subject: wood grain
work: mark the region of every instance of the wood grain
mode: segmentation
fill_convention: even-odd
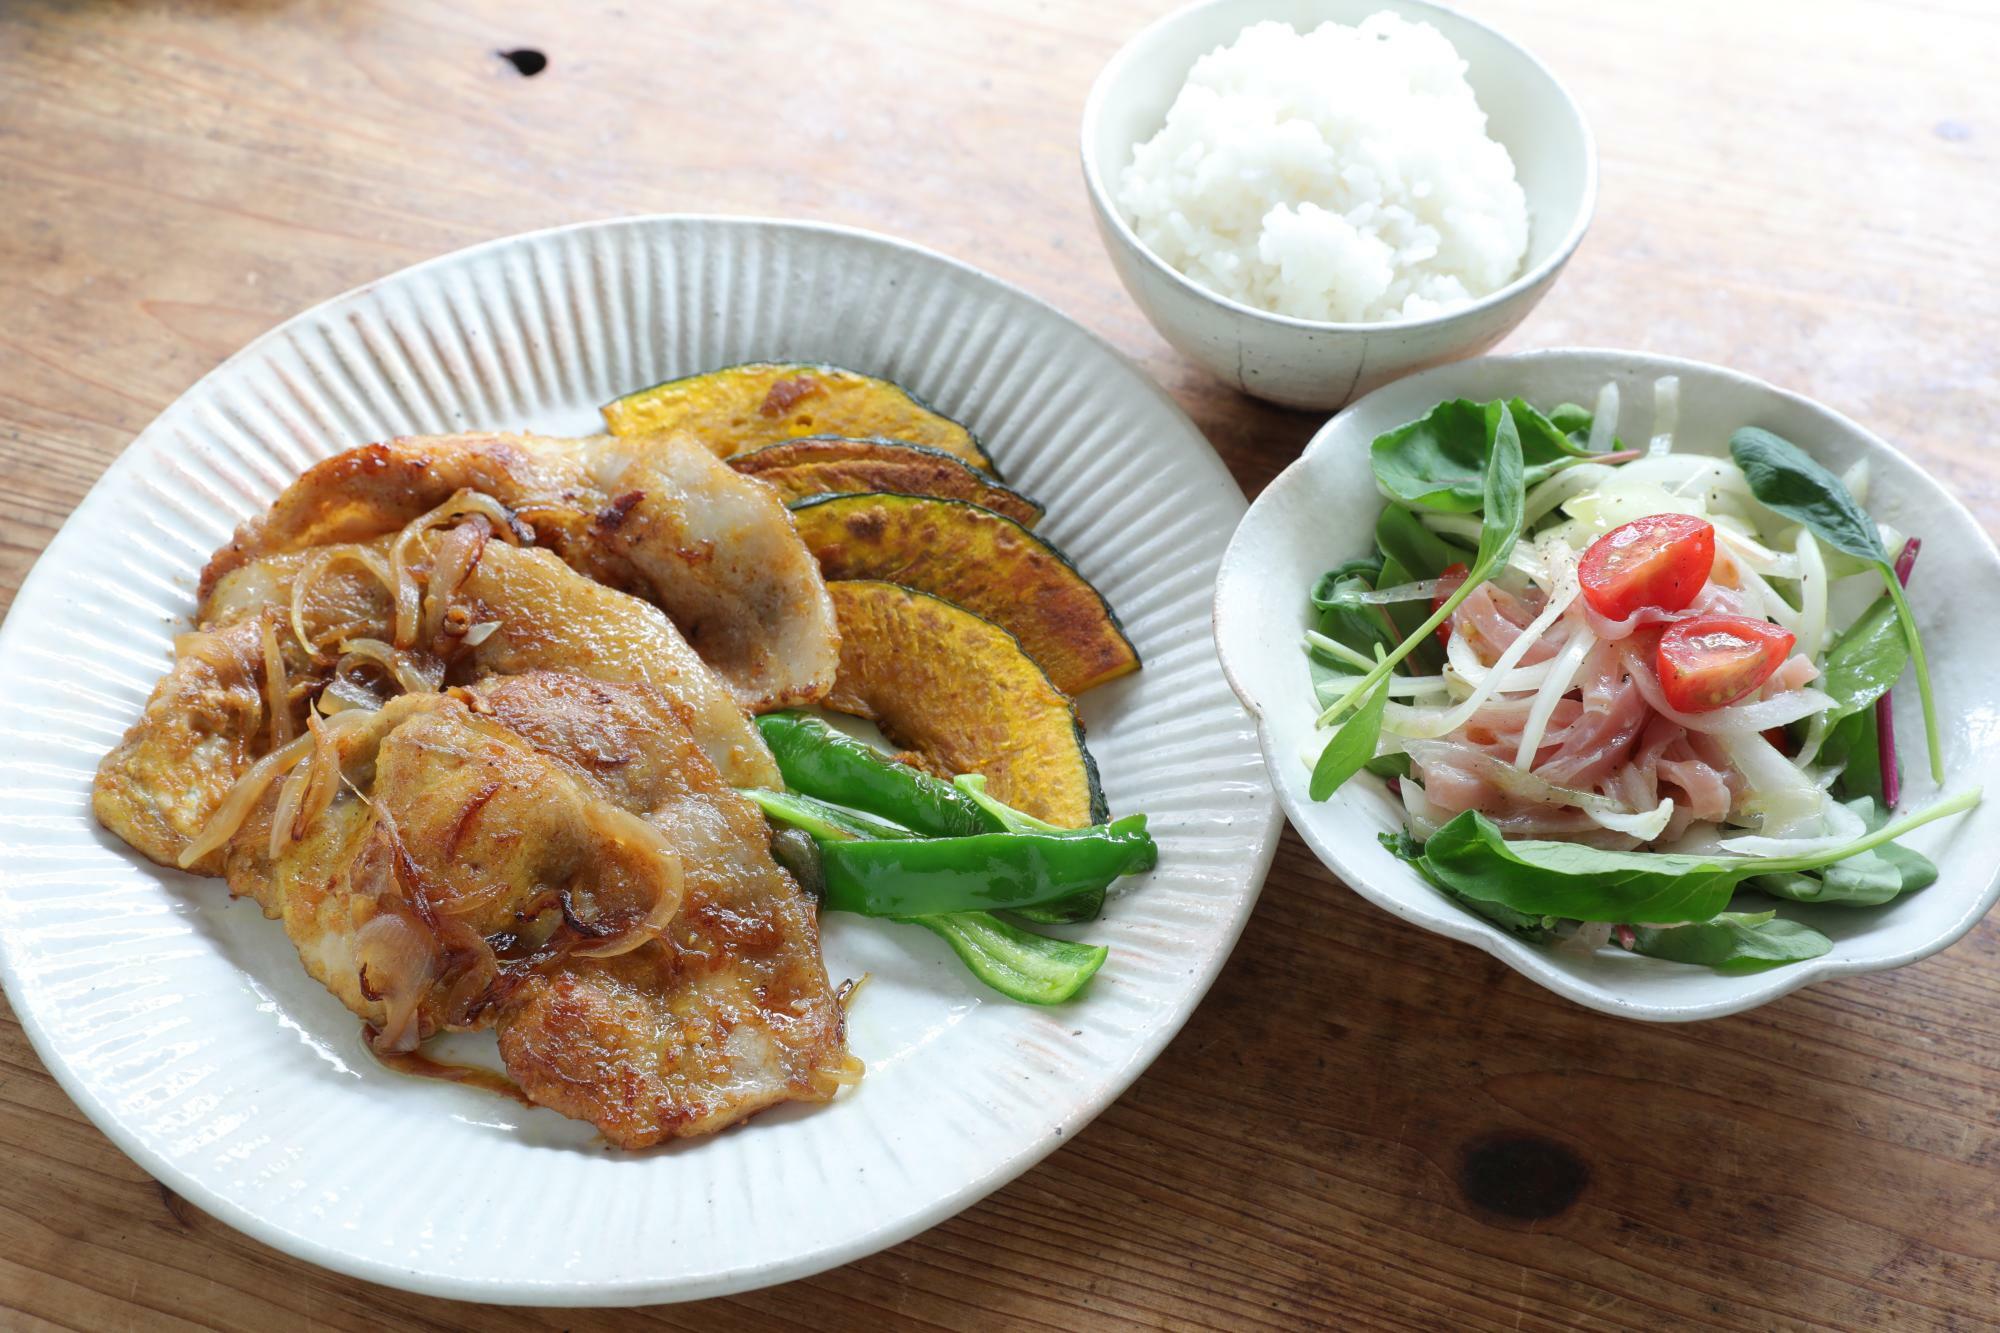
[[[1349,895],[1288,833],[1255,918],[1210,998],[1155,1067],[1075,1143],[981,1205],[901,1247],[810,1281],[724,1300],[641,1312],[494,1311],[410,1297],[320,1273],[241,1238],[153,1183],[78,1116],[9,1020],[0,1033],[0,1324],[34,1328],[661,1328],[1498,1327],[1963,1328],[1992,1324],[2000,1306],[2000,925],[1904,971],[1814,988],[1748,1016],[1678,1029],[1619,1023],[1554,999],[1480,954],[1404,927]],[[646,210],[791,215],[871,226],[962,256],[1043,295],[1109,338],[1175,393],[1254,494],[1318,424],[1225,391],[1169,351],[1118,290],[1089,224],[1073,148],[1082,97],[1101,62],[1157,7],[1133,2],[609,3],[287,0],[138,5],[10,0],[0,17],[0,603],[98,473],[154,414],[237,345],[307,304],[431,254],[520,229]],[[1596,227],[1554,295],[1509,344],[1626,346],[1724,362],[1825,400],[1910,450],[2000,530],[1999,103],[1990,74],[2000,15],[1986,0],[1627,4],[1494,0],[1474,7],[1545,58],[1582,98],[1602,145],[1603,190]],[[547,70],[524,79],[497,51],[543,50]]]

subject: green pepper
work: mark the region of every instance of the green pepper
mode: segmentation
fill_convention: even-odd
[[[954,779],[953,787],[974,802],[1006,832],[1030,832],[1062,833],[1067,831],[1006,805],[986,793],[986,778],[982,775],[962,775]],[[1017,915],[1029,920],[1048,923],[1073,923],[1094,920],[1102,914],[1106,893],[1105,884],[1057,900],[1013,909]],[[1139,821],[1138,828],[1144,829],[1144,816],[1134,816]]]
[[[1054,1004],[1073,998],[1095,974],[1109,955],[1105,948],[1030,933],[984,912],[968,912],[906,919],[942,937],[976,977],[1009,998],[1033,1004]]]
[[[872,747],[833,728],[819,718],[800,712],[784,711],[761,715],[757,720],[760,733],[776,759],[787,786],[807,795],[885,817],[923,835],[957,837],[999,831],[1000,826],[977,804],[954,787],[915,768],[884,757]]]
[[[1157,849],[1144,827],[1144,816],[1131,816],[1110,825],[1052,833],[990,833],[965,837],[867,841],[822,841],[820,846],[825,908],[878,916],[915,917],[991,909],[1018,909],[1101,891],[1115,878],[1149,869],[1157,862]]]
[[[844,841],[860,839],[907,839],[915,836],[909,829],[860,811],[848,809],[795,792],[781,792],[758,788],[738,788],[739,793],[760,807],[770,821],[787,827],[799,829],[821,841]]]

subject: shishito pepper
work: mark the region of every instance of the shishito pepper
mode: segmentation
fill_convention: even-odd
[[[920,834],[944,837],[966,836],[998,831],[1002,828],[981,806],[951,785],[910,766],[887,759],[866,743],[842,733],[819,718],[802,712],[782,711],[761,715],[757,720],[760,733],[773,754],[787,786],[816,798],[888,818]]]
[[[1013,999],[1036,1004],[1056,1004],[1076,995],[1104,963],[1108,949],[1037,934],[975,907],[995,907],[1038,921],[1085,921],[1099,915],[1111,879],[1152,868],[1158,857],[1142,814],[1088,829],[1063,829],[1016,810],[986,794],[983,776],[966,775],[949,784],[893,760],[808,714],[776,712],[758,720],[791,792],[746,791],[781,830],[773,849],[829,910],[849,910],[920,925],[943,938],[977,978]]]
[[[965,911],[1024,908],[1102,891],[1113,879],[1152,868],[1158,853],[1140,814],[1101,827],[1050,833],[993,833],[953,838],[823,840],[820,845],[823,901],[826,908],[879,916],[922,917]]]

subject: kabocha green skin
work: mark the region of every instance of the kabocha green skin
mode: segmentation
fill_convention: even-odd
[[[916,832],[936,837],[959,837],[999,831],[1000,825],[972,800],[952,786],[913,767],[887,759],[870,746],[805,713],[787,711],[764,714],[756,721],[788,787],[814,798],[858,809],[896,822]]]
[[[1157,863],[1157,850],[1138,815],[1112,825],[1057,834],[994,833],[958,838],[822,841],[821,854],[825,908],[875,916],[926,917],[958,912],[1027,907],[1081,894],[1100,893],[1115,878],[1148,870]]]

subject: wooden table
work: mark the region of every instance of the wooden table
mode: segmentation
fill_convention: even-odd
[[[2000,923],[1918,967],[1813,989],[1742,1017],[1683,1028],[1619,1023],[1554,998],[1480,954],[1402,925],[1348,893],[1287,833],[1254,920],[1207,1002],[1148,1075],[1074,1143],[981,1205],[903,1246],[805,1283],[646,1313],[500,1311],[407,1296],[316,1271],[236,1235],[144,1176],[73,1110],[9,1019],[0,1029],[0,1324],[86,1327],[598,1329],[637,1319],[686,1328],[1145,1325],[1969,1327],[2000,1315]],[[823,218],[887,231],[968,259],[1045,296],[1112,340],[1176,393],[1253,494],[1294,454],[1318,422],[1255,404],[1205,378],[1163,344],[1118,288],[1092,231],[1074,157],[1080,105],[1094,72],[1155,4],[984,1],[827,3],[192,0],[178,6],[8,2],[0,22],[0,603],[101,469],[155,413],[239,344],[307,304],[424,257],[516,230],[632,212],[705,211]],[[1729,364],[1828,401],[1912,452],[2000,530],[2000,103],[1992,89],[2000,16],[1989,0],[1617,4],[1492,0],[1475,8],[1541,54],[1581,97],[1602,145],[1603,189],[1596,228],[1551,298],[1510,347],[1585,343],[1663,351]],[[547,69],[527,78],[497,52],[543,51]]]

